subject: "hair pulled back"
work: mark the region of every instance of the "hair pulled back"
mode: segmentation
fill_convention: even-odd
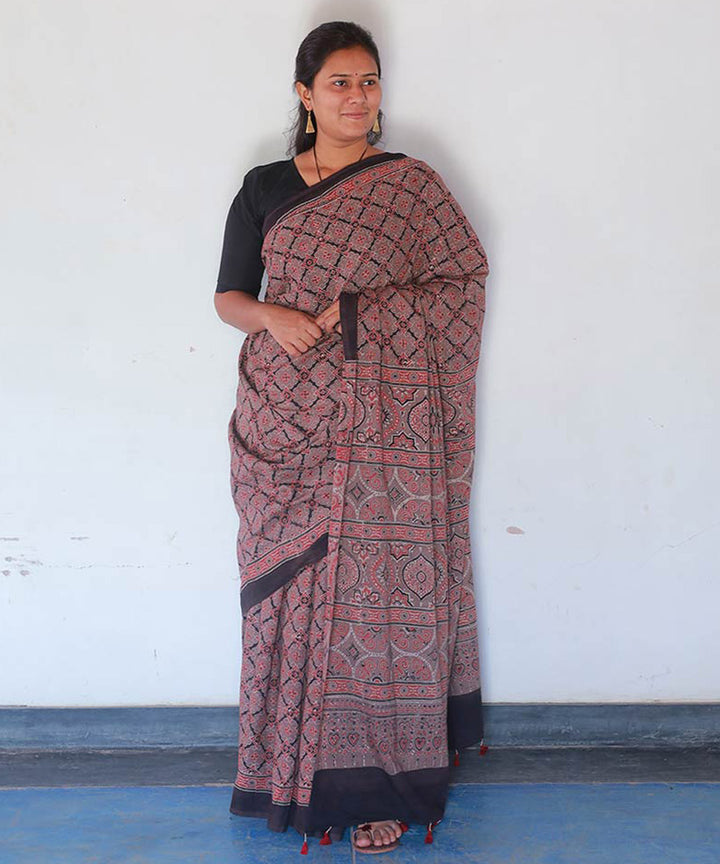
[[[370,32],[354,22],[334,21],[321,24],[306,35],[299,47],[295,62],[294,84],[300,82],[311,89],[315,77],[324,64],[328,56],[337,50],[359,46],[365,49],[375,60],[380,78],[381,69],[378,49]],[[295,119],[290,130],[291,143],[288,155],[297,155],[311,148],[315,140],[316,133],[306,133],[308,112],[300,99]],[[377,114],[381,132],[369,131],[367,135],[368,144],[374,145],[382,136],[382,122],[383,114],[380,109]]]

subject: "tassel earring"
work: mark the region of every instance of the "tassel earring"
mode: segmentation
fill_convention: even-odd
[[[376,115],[374,124],[371,131],[376,132],[376,133],[381,131],[378,120],[378,116]]]
[[[308,109],[307,121],[305,130],[306,134],[310,134],[316,131],[311,118],[312,108]]]

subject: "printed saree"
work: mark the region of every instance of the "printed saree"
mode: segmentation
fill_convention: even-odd
[[[449,785],[449,752],[479,742],[484,735],[468,514],[475,446],[475,381],[481,343],[487,258],[476,234],[439,175],[426,163],[401,153],[381,153],[344,168],[286,201],[264,219],[262,257],[268,276],[265,301],[318,314],[339,297],[342,333],[330,332],[295,359],[265,330],[247,335],[240,351],[237,403],[230,422],[232,492],[240,520],[237,545],[242,616],[242,651],[238,764],[230,812],[267,819],[267,827],[341,839],[346,826],[369,820],[396,818],[424,824],[442,819]]]

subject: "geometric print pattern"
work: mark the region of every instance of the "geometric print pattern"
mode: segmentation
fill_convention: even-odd
[[[398,778],[422,798],[423,772],[448,769],[448,746],[466,746],[482,738],[481,719],[468,715],[463,736],[449,736],[448,703],[454,696],[481,702],[476,614],[468,520],[475,447],[475,384],[485,307],[486,255],[472,227],[439,175],[425,162],[404,156],[345,168],[285,204],[265,221],[262,255],[268,276],[266,300],[316,314],[340,297],[342,335],[331,332],[297,358],[286,353],[265,330],[247,336],[240,351],[237,402],[229,426],[233,496],[239,514],[238,555],[243,603],[243,652],[238,763],[233,812],[268,816],[268,826],[280,831],[287,827],[290,812],[305,808],[306,819],[289,821],[312,833],[328,827],[312,798],[315,772],[380,770],[383,777]]]

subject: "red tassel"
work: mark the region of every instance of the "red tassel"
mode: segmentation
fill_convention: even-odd
[[[459,766],[460,763],[458,750],[456,748],[455,753],[454,762],[454,766]]]
[[[439,819],[434,822],[428,822],[428,828],[427,833],[425,836],[425,843],[432,843],[433,840],[432,831],[434,825],[437,825],[440,820]]]
[[[307,836],[308,835],[304,834],[305,839],[301,848],[301,854],[308,854],[308,849]]]
[[[409,830],[409,826],[404,822],[400,820],[398,820],[402,831],[404,833]]]
[[[329,835],[329,831],[332,826],[330,826],[323,835],[319,842],[321,846],[322,845],[331,845],[332,841]]]
[[[484,738],[482,738],[480,743],[479,752],[481,756],[486,754],[488,750],[488,746],[484,744]]]

